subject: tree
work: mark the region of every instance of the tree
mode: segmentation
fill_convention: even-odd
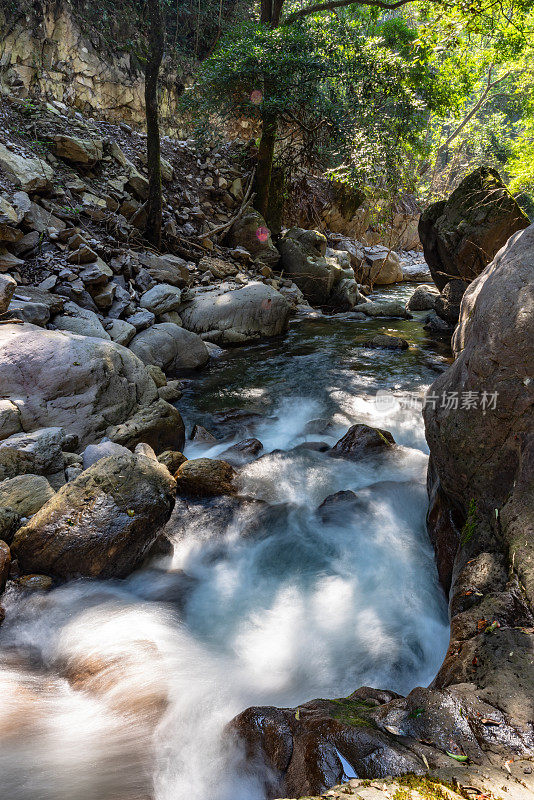
[[[157,249],[161,248],[162,211],[162,198],[158,98],[158,79],[165,46],[165,32],[160,0],[147,0],[148,24],[148,53],[145,72],[145,104],[147,131],[147,161],[149,185],[147,203],[146,237]]]

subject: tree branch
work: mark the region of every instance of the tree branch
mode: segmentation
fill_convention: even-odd
[[[413,0],[396,0],[390,3],[379,0],[349,0],[326,0],[300,9],[290,14],[283,22],[283,24],[289,24],[298,19],[323,11],[333,10],[337,8],[346,7],[354,4],[379,7],[380,9],[393,10],[399,7],[404,6]]]

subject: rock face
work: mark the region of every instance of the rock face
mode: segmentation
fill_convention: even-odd
[[[290,306],[284,297],[274,289],[261,283],[252,283],[243,288],[231,292],[210,291],[196,295],[192,301],[181,307],[180,312],[184,328],[199,334],[210,341],[221,344],[238,344],[280,334],[287,330],[290,310]]]
[[[78,336],[65,332],[43,330],[30,325],[0,325],[0,362],[2,366],[2,392],[9,397],[19,414],[21,427],[30,432],[42,427],[60,426],[77,435],[81,446],[101,438],[110,425],[122,422],[157,399],[157,390],[144,365],[132,352],[110,341]]]
[[[102,459],[66,485],[42,507],[29,523],[18,531],[13,541],[12,550],[24,573],[37,572],[64,579],[80,576],[107,578],[126,576],[139,564],[156,539],[159,531],[170,517],[174,504],[175,481],[165,467],[152,459],[131,454]]]
[[[468,285],[465,281],[457,279],[448,282],[434,304],[434,309],[437,315],[449,325],[455,326],[459,319],[461,302]]]
[[[331,264],[326,257],[327,240],[325,236],[317,231],[298,228],[291,228],[279,243],[279,249],[281,256],[281,268],[285,274],[292,278],[310,303],[318,305],[326,305],[334,283],[334,271]]]
[[[205,365],[209,359],[209,355],[206,345],[198,335],[175,324],[170,322],[157,324],[137,334],[130,343],[130,348],[144,363],[159,366],[169,378],[188,370],[197,369]]]
[[[528,226],[528,220],[507,190],[496,171],[487,167],[480,167],[463,180],[447,201],[441,201],[428,207],[421,216],[419,224],[419,233],[427,262],[436,285],[442,291],[449,280],[456,278],[469,282],[478,276],[512,234]]]

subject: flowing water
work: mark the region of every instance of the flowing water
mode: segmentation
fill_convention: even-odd
[[[191,514],[185,526],[177,511],[167,530],[175,536],[173,560],[152,564],[124,581],[74,582],[47,593],[21,598],[11,590],[4,603],[8,615],[0,633],[0,795],[17,800],[148,800],[155,786],[156,800],[263,800],[260,779],[237,772],[234,753],[222,735],[225,724],[248,705],[295,705],[317,697],[342,697],[364,684],[404,692],[430,681],[440,665],[448,640],[447,613],[425,529],[427,455],[419,406],[410,400],[435,378],[435,364],[446,351],[426,338],[419,321],[391,320],[355,321],[338,316],[295,319],[286,337],[222,353],[202,375],[189,379],[179,406],[188,424],[201,423],[220,439],[213,444],[189,443],[186,455],[216,457],[234,443],[253,434],[264,444],[262,457],[240,469],[241,494],[269,503],[272,511],[251,527],[249,503],[229,519],[217,513]],[[379,462],[351,462],[298,446],[307,440],[333,444],[356,421],[388,428],[403,449]],[[406,352],[364,349],[357,342],[380,330],[405,336],[415,346]],[[326,497],[341,490],[356,491],[359,505],[325,516],[316,511]],[[388,291],[388,299],[410,295],[409,286]]]

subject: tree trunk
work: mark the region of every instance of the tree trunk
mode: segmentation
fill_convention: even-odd
[[[149,187],[147,203],[147,221],[145,235],[152,244],[159,249],[161,245],[162,211],[162,198],[158,109],[158,80],[160,67],[163,57],[165,40],[163,21],[160,4],[160,0],[148,0],[149,46],[145,74],[145,106],[147,129],[147,160]]]

